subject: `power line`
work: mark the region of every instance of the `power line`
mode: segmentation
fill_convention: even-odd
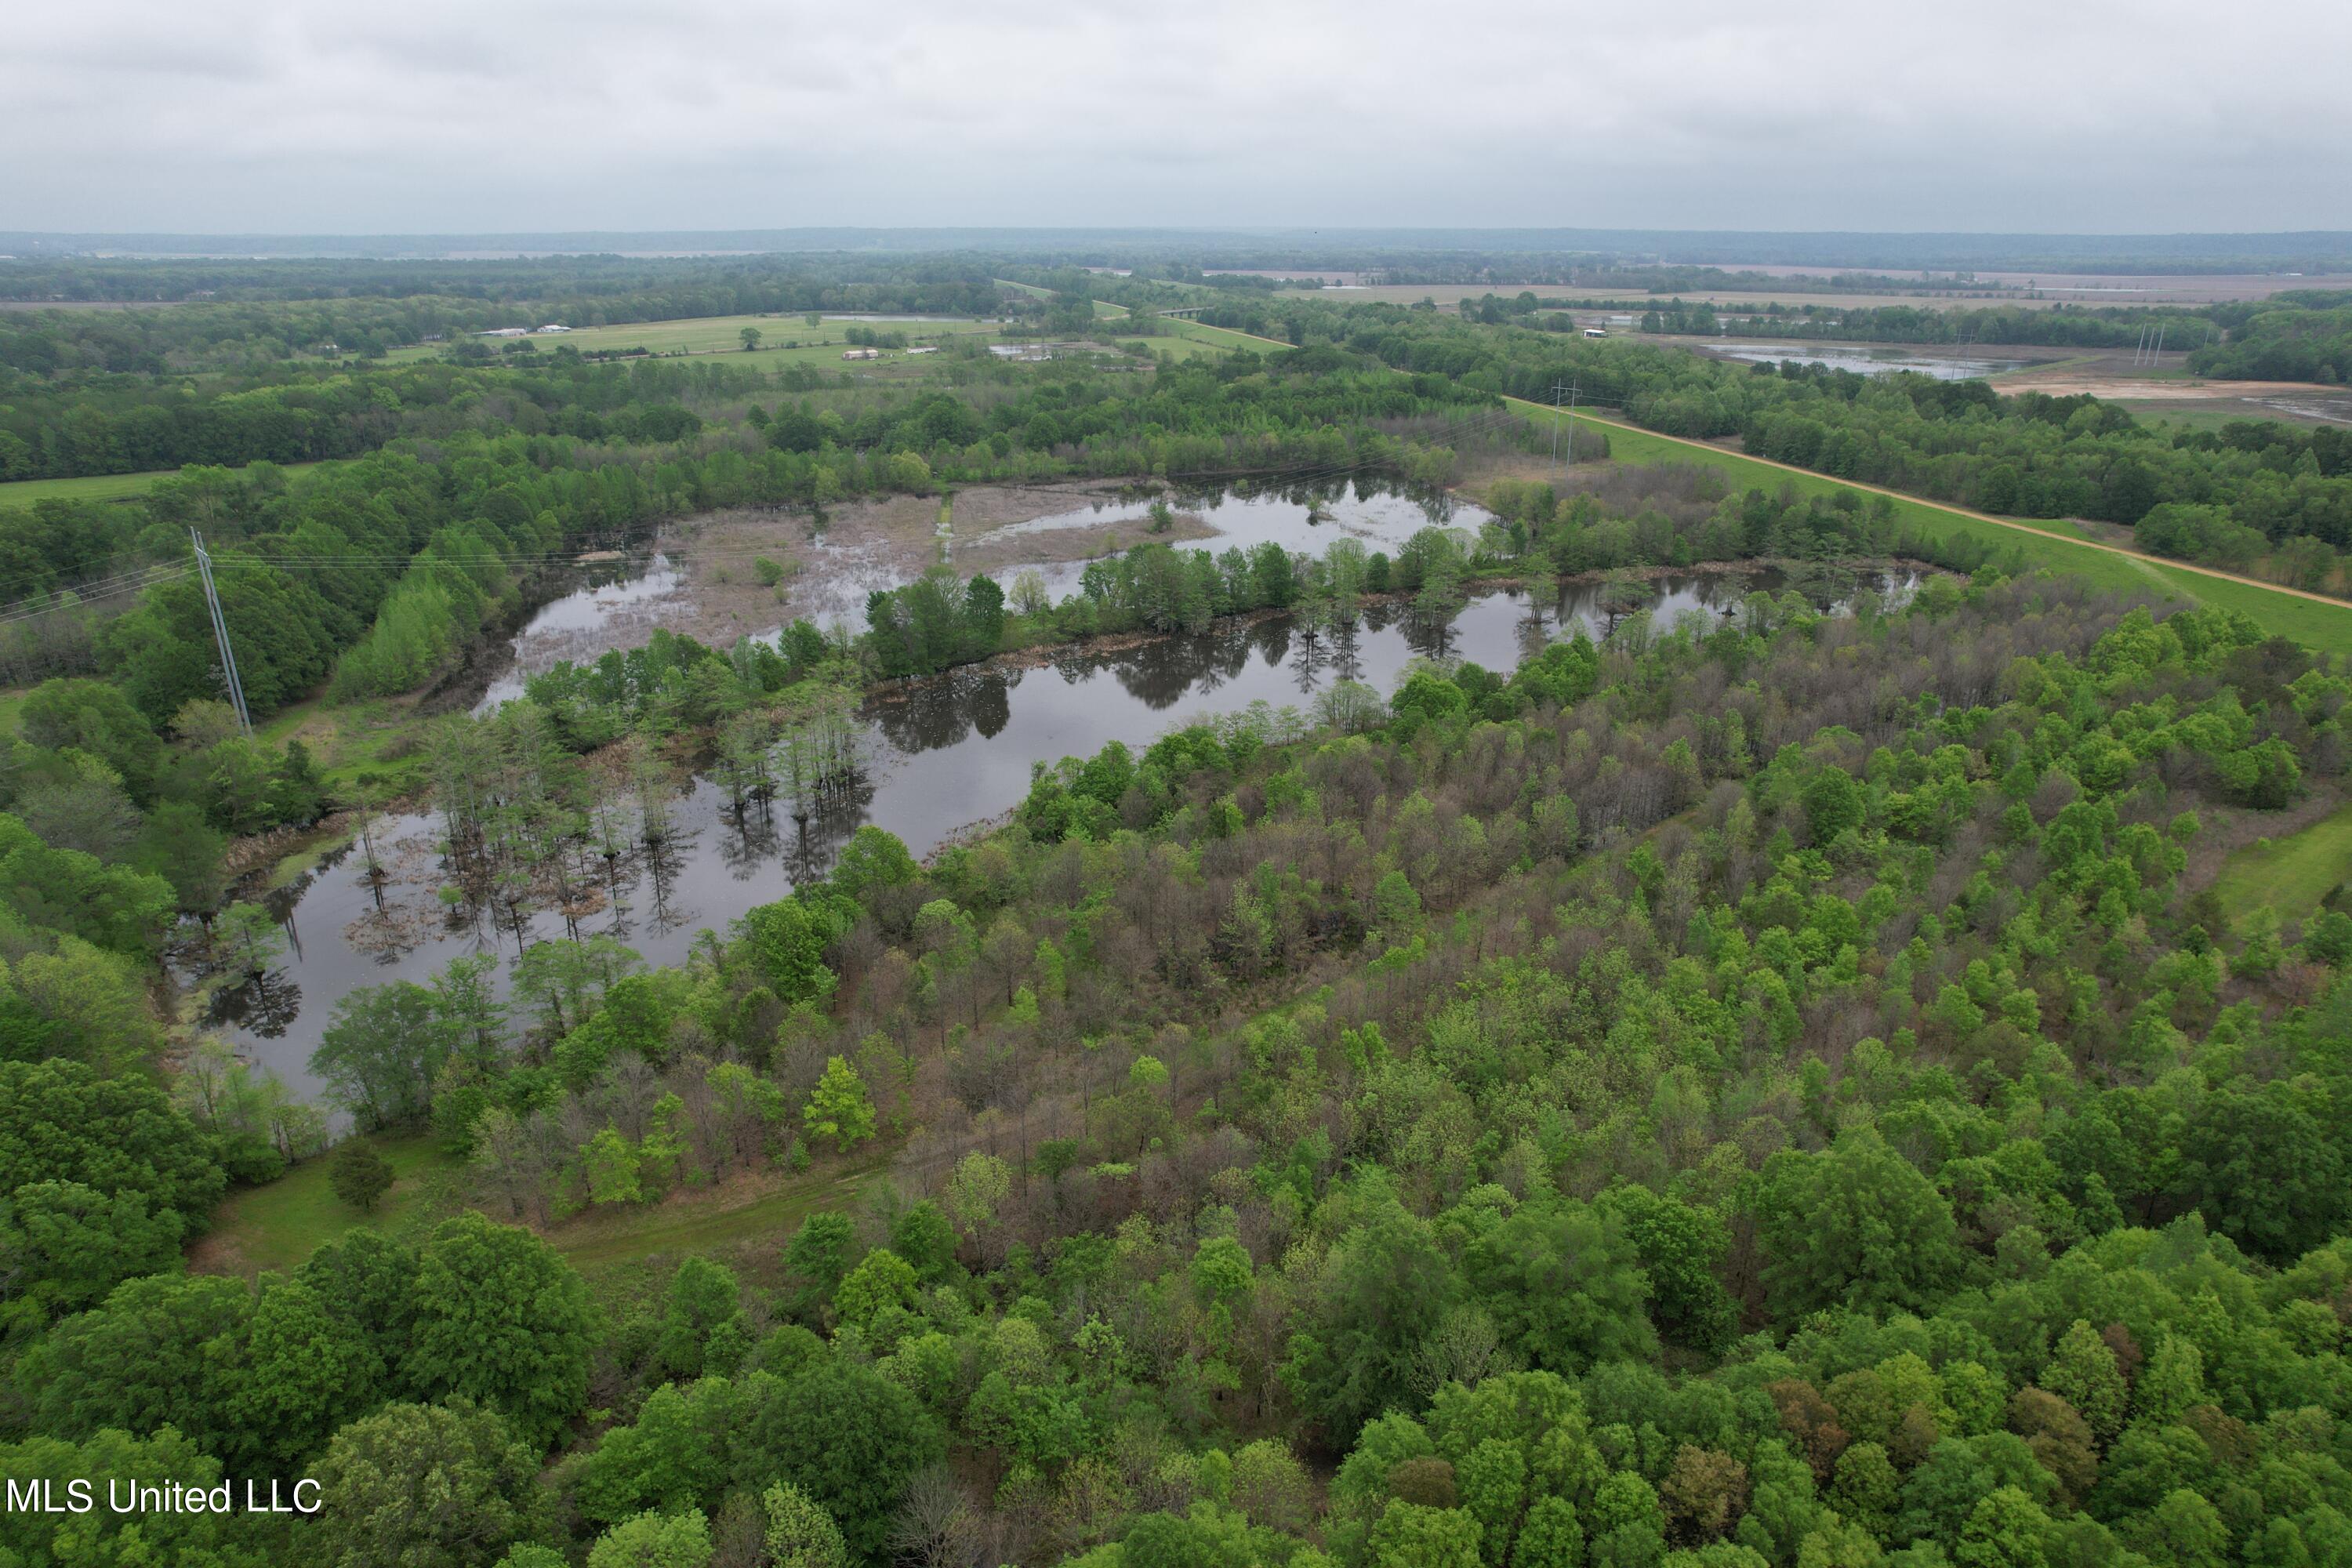
[[[246,738],[252,740],[253,729],[236,664],[229,637],[211,572],[211,562],[198,532],[192,527],[190,533],[196,563],[222,658],[226,685],[232,706]]]

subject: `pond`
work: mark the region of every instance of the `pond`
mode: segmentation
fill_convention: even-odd
[[[828,871],[838,847],[864,821],[889,829],[919,857],[1016,805],[1029,789],[1033,764],[1090,754],[1115,739],[1139,748],[1181,723],[1264,704],[1307,709],[1318,692],[1341,678],[1361,680],[1386,695],[1416,656],[1465,658],[1499,671],[1580,627],[1597,637],[1609,626],[1597,584],[1531,592],[1492,592],[1473,599],[1442,632],[1412,627],[1394,605],[1373,605],[1352,634],[1310,637],[1288,616],[1223,625],[1202,636],[1167,638],[1110,653],[1073,653],[1035,668],[979,667],[875,693],[862,707],[871,760],[859,788],[830,815],[798,826],[780,809],[737,811],[727,791],[704,775],[682,780],[671,806],[672,834],[657,856],[638,848],[621,858],[603,888],[604,906],[580,921],[580,933],[609,932],[656,966],[680,963],[702,930],[721,931],[748,910]],[[490,952],[510,962],[525,944],[566,934],[562,914],[543,910],[517,931],[484,907],[444,903],[439,818],[420,812],[380,822],[375,843],[391,878],[379,887],[349,848],[265,899],[289,939],[284,963],[255,984],[220,996],[213,1022],[305,1100],[321,1092],[308,1063],[336,1004],[355,988],[401,979],[422,982],[455,956]],[[1663,626],[1685,614],[1722,615],[1750,592],[1784,586],[1775,572],[1668,576],[1648,584],[1651,614]],[[1873,584],[1890,599],[1908,593],[1916,579],[1890,571]]]
[[[1333,491],[1315,487],[1221,487],[1194,490],[1179,489],[1165,496],[1098,501],[1004,524],[961,542],[976,545],[1015,537],[1047,536],[1112,524],[1147,525],[1155,501],[1163,500],[1180,516],[1192,518],[1213,531],[1213,537],[1178,540],[1175,547],[1221,552],[1275,542],[1294,553],[1320,555],[1336,538],[1357,538],[1369,550],[1393,553],[1420,530],[1432,526],[1457,528],[1475,535],[1495,515],[1475,503],[1438,494],[1417,493],[1361,479]],[[1049,590],[1057,599],[1076,591],[1087,563],[1077,560],[1035,565]],[[1022,567],[993,574],[1008,586]]]
[[[1836,346],[1792,342],[1777,343],[1719,343],[1707,345],[1706,352],[1717,356],[1744,363],[1778,363],[1790,361],[1874,375],[1900,370],[1918,372],[1938,380],[1956,381],[1983,379],[2036,363],[2031,359],[1968,353],[1965,350],[1915,349],[1861,344]]]
[[[1139,541],[1156,498],[1214,531],[1213,537],[1179,541],[1180,546],[1217,551],[1273,541],[1296,552],[1320,554],[1334,538],[1352,537],[1391,553],[1421,529],[1436,523],[1476,531],[1494,514],[1441,492],[1411,492],[1366,479],[1336,485],[1273,487],[1221,486],[1112,500],[1072,489],[1066,505],[1019,521],[949,537],[950,561],[961,550],[1015,537],[1072,535],[1066,550],[1084,552],[1078,531],[1103,524],[1134,524],[1127,541]],[[666,533],[649,548],[583,565],[572,574],[575,585],[540,608],[516,635],[476,709],[481,712],[524,695],[526,679],[563,661],[591,663],[606,649],[641,647],[650,631],[687,606],[695,540],[688,531]],[[845,540],[821,529],[802,548],[808,558],[803,587],[812,617],[825,626],[840,620],[862,629],[867,595],[905,582],[908,573],[902,552],[884,540]],[[1056,599],[1076,591],[1087,561],[1072,559],[998,569],[991,574],[1008,589],[1022,569],[1036,570]]]

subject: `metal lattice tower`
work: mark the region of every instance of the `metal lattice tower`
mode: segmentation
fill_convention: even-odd
[[[199,576],[216,637],[230,702],[243,733],[250,741],[253,730],[212,571],[212,563],[197,531],[191,529],[191,538]]]

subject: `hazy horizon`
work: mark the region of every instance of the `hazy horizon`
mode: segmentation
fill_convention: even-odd
[[[1985,5],[1968,16],[1915,20],[1856,0],[1822,0],[1794,19],[1709,1],[1668,17],[1478,4],[1437,14],[1397,6],[1003,7],[986,14],[920,5],[858,14],[693,0],[656,12],[536,5],[488,9],[427,0],[394,14],[356,13],[309,0],[231,0],[195,11],[142,0],[100,0],[26,14],[0,66],[0,131],[15,152],[0,227],[81,234],[389,235],[855,226],[1044,227],[1539,227],[2066,235],[2297,232],[2346,224],[2340,151],[2352,138],[2340,61],[2352,55],[2352,8],[2260,0],[2222,28],[2187,5]]]

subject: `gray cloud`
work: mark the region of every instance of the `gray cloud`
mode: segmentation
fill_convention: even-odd
[[[2162,231],[2352,226],[2352,97],[2342,90],[2352,11],[2337,0],[2249,0],[2223,11],[2182,0],[1987,0],[1963,8],[1828,0],[1776,7],[1705,0],[1680,6],[1309,0],[856,5],[671,0],[662,5],[412,0],[394,10],[318,0],[95,0],[26,9],[0,59],[0,228],[354,232],[882,225],[1420,225]]]

